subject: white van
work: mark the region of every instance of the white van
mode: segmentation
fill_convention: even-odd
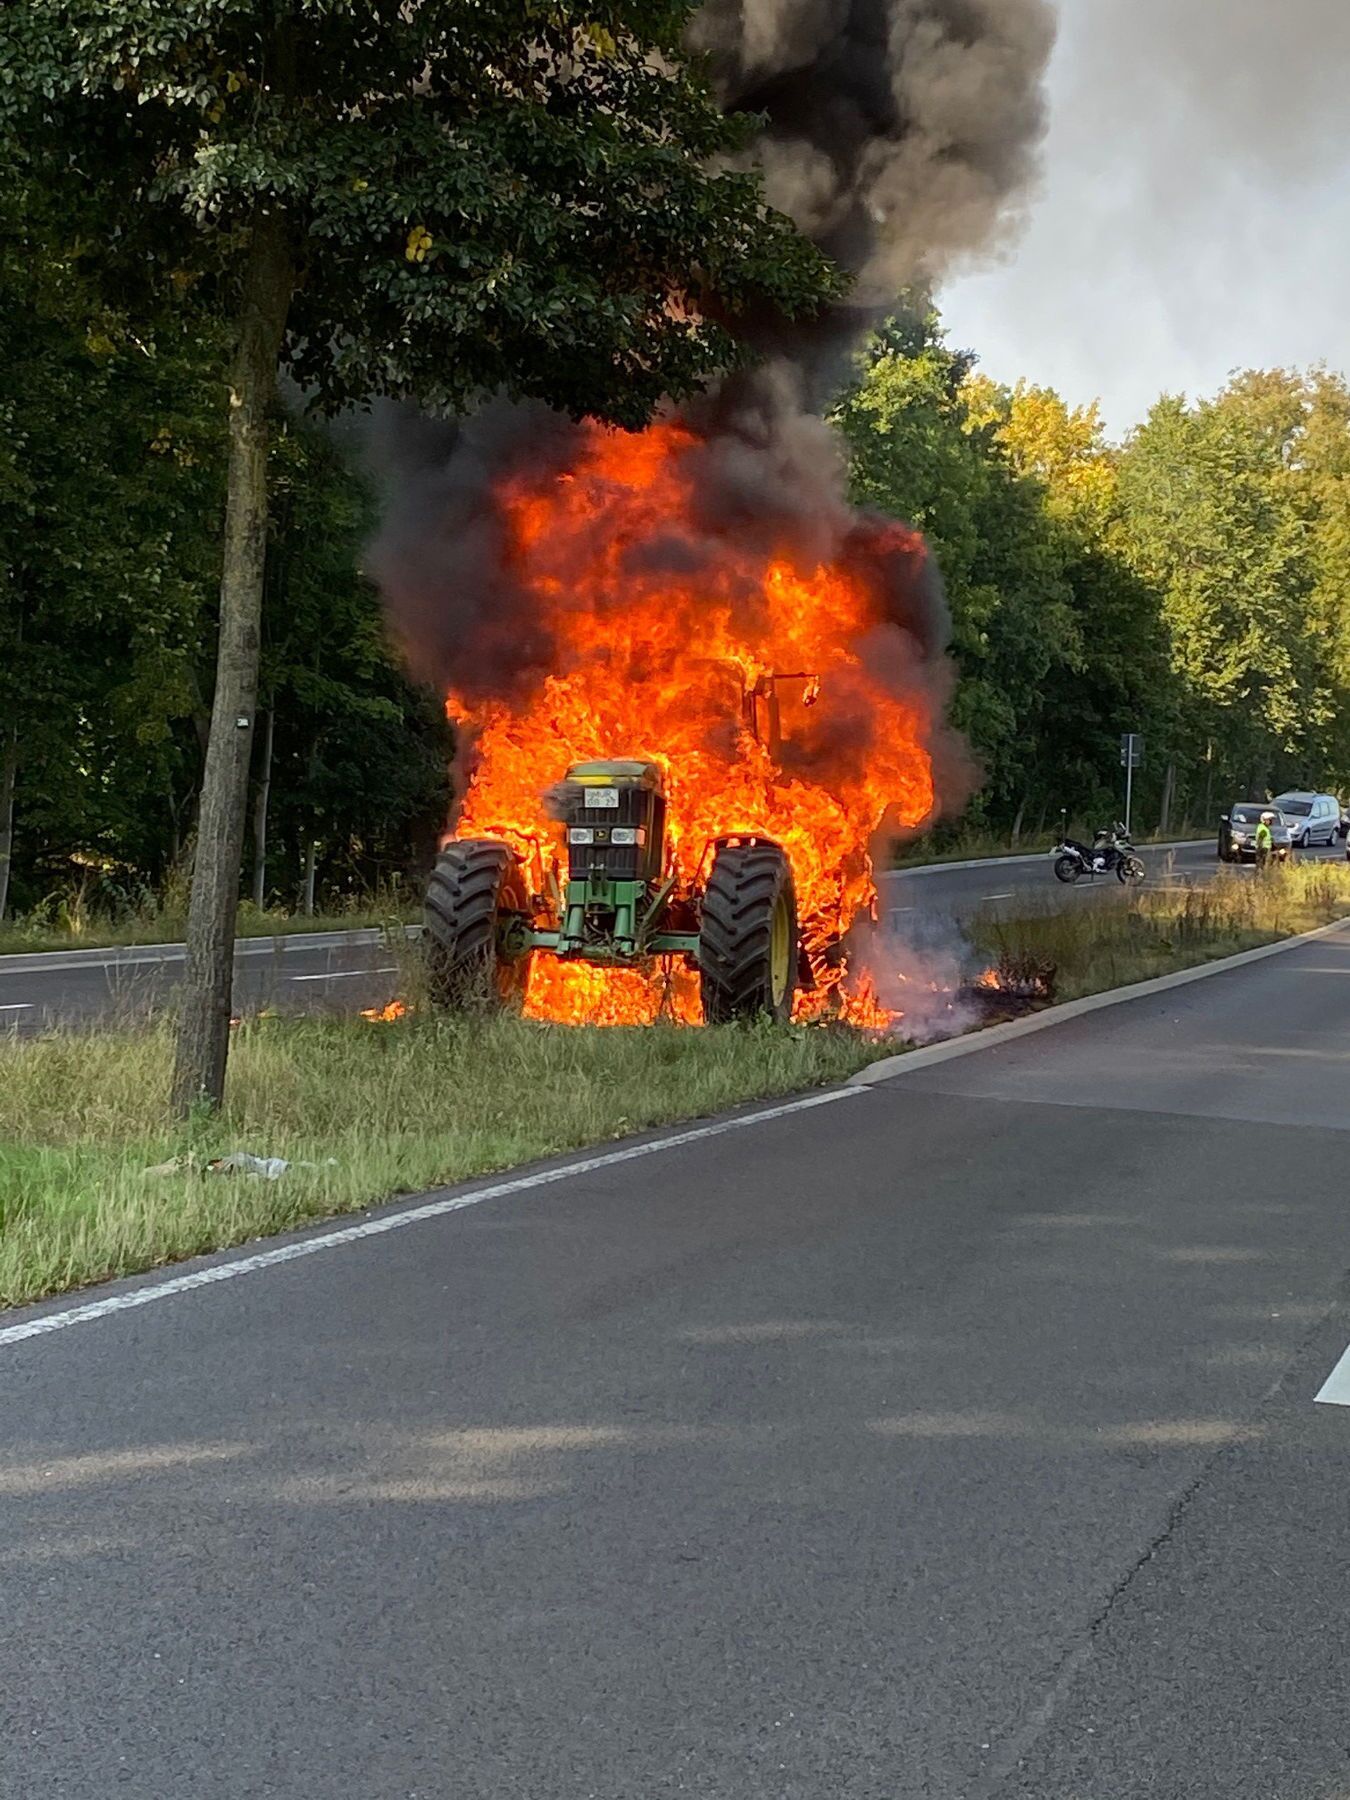
[[[1316,844],[1333,845],[1341,833],[1342,810],[1339,800],[1332,795],[1307,792],[1290,792],[1276,797],[1271,804],[1288,820],[1293,844],[1300,849]]]

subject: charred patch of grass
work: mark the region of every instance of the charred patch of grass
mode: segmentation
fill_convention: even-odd
[[[1223,874],[1208,884],[1184,883],[1158,889],[1116,889],[1099,895],[1064,896],[1009,919],[986,911],[967,927],[973,943],[1006,978],[1030,966],[1050,971],[1054,997],[1061,1001],[1148,979],[1282,939],[1350,914],[1350,866],[1320,861],[1271,871]]]

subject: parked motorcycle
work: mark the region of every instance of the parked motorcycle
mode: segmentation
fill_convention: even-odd
[[[1114,827],[1101,829],[1095,835],[1092,847],[1066,837],[1054,848],[1054,874],[1062,883],[1073,884],[1086,877],[1091,879],[1100,874],[1114,873],[1122,884],[1140,882],[1147,872],[1142,861],[1135,852],[1130,836],[1120,821]]]

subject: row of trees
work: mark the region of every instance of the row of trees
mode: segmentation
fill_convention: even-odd
[[[66,906],[74,894],[91,908],[126,906],[173,888],[185,867],[201,783],[212,695],[226,454],[211,320],[190,312],[131,322],[102,304],[13,195],[0,239],[0,651],[0,914]],[[358,573],[360,547],[374,520],[367,488],[327,434],[279,411],[270,448],[269,572],[264,602],[248,892],[289,904],[371,885],[422,855],[446,816],[448,729],[439,704],[407,682],[386,641],[377,595]]]
[[[967,818],[998,829],[1036,830],[1068,809],[1105,815],[1119,800],[1118,735],[1132,729],[1146,738],[1140,817],[1161,826],[1210,817],[1232,793],[1350,780],[1350,390],[1327,371],[1248,373],[1197,406],[1165,397],[1121,448],[1106,443],[1097,414],[1040,387],[999,388],[949,347],[934,316],[896,321],[878,334],[836,412],[851,449],[855,498],[920,523],[935,544],[949,588],[961,676],[955,710],[986,771]],[[0,412],[0,905],[19,912],[41,906],[130,904],[172,886],[189,847],[209,720],[224,472],[223,431],[202,324],[165,319],[139,332],[100,308],[67,266],[11,234],[0,268],[0,356],[13,375]],[[377,596],[358,571],[375,504],[348,446],[279,409],[271,442],[269,545],[245,890],[260,904],[329,902],[424,864],[448,811],[449,732],[438,697],[409,683],[386,636]]]
[[[137,339],[178,300],[181,329],[200,338],[225,419],[214,686],[202,752],[173,1091],[176,1112],[221,1102],[228,1053],[232,955],[250,776],[262,698],[261,634],[268,541],[276,527],[275,424],[279,376],[289,374],[312,408],[330,415],[384,396],[452,410],[495,390],[623,424],[644,424],[663,396],[690,394],[738,359],[740,316],[791,318],[840,291],[839,275],[786,217],[767,207],[758,175],[735,165],[755,122],[722,114],[704,68],[683,55],[689,0],[600,0],[587,14],[515,4],[383,6],[340,0],[14,0],[0,10],[0,157],[20,195],[17,236],[32,215],[59,222],[82,246],[76,266]],[[3,785],[15,790],[22,748],[11,731]],[[263,763],[276,755],[269,727]]]
[[[1095,408],[1073,408],[1047,388],[1000,389],[948,346],[933,315],[896,321],[878,334],[836,412],[851,449],[855,498],[920,523],[935,544],[951,595],[960,678],[955,709],[987,775],[967,817],[992,827],[1034,830],[1070,810],[1107,813],[1119,800],[1118,735],[1142,731],[1148,750],[1138,795],[1148,824],[1208,818],[1232,793],[1350,781],[1350,394],[1328,371],[1247,373],[1199,405],[1164,397],[1121,448],[1106,443]],[[12,231],[0,267],[0,356],[12,374],[0,413],[0,907],[127,903],[171,886],[189,847],[210,711],[225,444],[203,324],[167,318],[137,331],[99,306],[71,269]],[[358,571],[375,506],[353,454],[325,431],[279,409],[271,446],[269,547],[245,892],[261,903],[302,904],[362,891],[424,862],[448,811],[449,732],[437,696],[410,685],[386,637],[377,596]]]
[[[856,499],[919,522],[936,545],[952,603],[960,677],[956,713],[985,764],[986,783],[970,808],[973,820],[1013,830],[1056,822],[1059,808],[1106,815],[1120,806],[1119,735],[1139,731],[1147,742],[1138,816],[1165,829],[1185,818],[1206,822],[1234,795],[1350,783],[1350,389],[1328,370],[1246,372],[1200,403],[1165,395],[1121,447],[1106,442],[1096,406],[1074,408],[1045,387],[1001,388],[976,371],[973,356],[952,351],[932,314],[901,318],[876,337],[837,413],[852,450]]]

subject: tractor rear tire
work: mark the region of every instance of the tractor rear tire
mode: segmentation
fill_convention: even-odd
[[[424,904],[426,963],[431,1003],[442,1010],[465,1011],[520,1010],[525,998],[530,962],[530,953],[510,955],[504,947],[505,935],[514,921],[530,922],[529,900],[522,867],[509,846],[500,841],[467,839],[449,843],[439,857],[429,881]]]
[[[794,884],[788,856],[779,845],[765,839],[723,844],[716,853],[702,898],[698,956],[702,1010],[705,1021],[711,1024],[765,1018],[785,1024],[791,1017],[797,984],[799,936]]]

